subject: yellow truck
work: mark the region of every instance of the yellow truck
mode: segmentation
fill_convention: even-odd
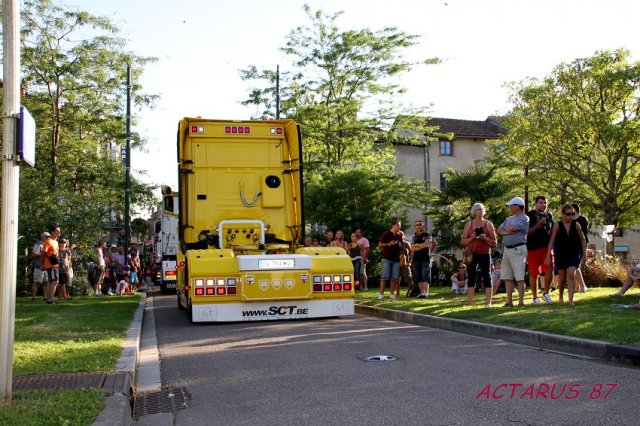
[[[170,187],[163,187],[165,213],[178,212],[177,296],[179,309],[185,309],[191,322],[226,322],[315,318],[354,315],[354,280],[351,260],[341,247],[303,247],[304,236],[302,184],[301,140],[299,126],[291,119],[256,121],[229,121],[195,118],[185,118],[179,122],[177,143],[179,187],[177,193],[179,206],[175,206],[174,193]]]

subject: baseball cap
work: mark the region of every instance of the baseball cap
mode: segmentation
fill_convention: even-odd
[[[48,232],[46,231],[41,233],[41,238],[44,237],[49,237],[52,235]]]
[[[68,241],[67,239],[63,238],[62,237],[59,241],[59,243],[67,243]]]
[[[515,197],[505,204],[508,206],[514,205],[518,205],[524,207],[525,204],[523,199],[520,197]]]
[[[111,244],[110,248],[117,248],[117,245],[115,244]]]

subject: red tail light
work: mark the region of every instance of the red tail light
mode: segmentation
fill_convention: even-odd
[[[322,291],[322,285],[320,284],[314,284],[313,287],[313,291],[318,292]]]
[[[216,289],[217,295],[225,295],[226,293],[226,289],[223,287],[219,287]]]
[[[324,291],[331,291],[332,289],[332,285],[330,284],[324,284],[324,288],[323,286]]]
[[[344,283],[343,288],[343,290],[348,291],[350,291],[352,287],[350,283]]]
[[[341,291],[342,289],[342,284],[338,283],[334,283],[333,286],[333,290],[336,291]]]
[[[196,288],[195,291],[195,295],[204,295],[204,289],[202,288]]]
[[[206,290],[206,294],[209,295],[214,295],[214,288],[207,288]]]

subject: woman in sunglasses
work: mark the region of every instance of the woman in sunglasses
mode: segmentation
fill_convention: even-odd
[[[549,266],[551,262],[550,260],[552,248],[554,250],[555,260],[555,264],[558,271],[559,295],[559,302],[563,303],[563,293],[565,280],[567,281],[568,301],[570,305],[574,304],[573,300],[576,269],[586,262],[586,242],[580,224],[573,220],[575,213],[575,209],[569,204],[565,204],[562,209],[562,219],[554,224],[552,230],[547,252],[546,262]]]

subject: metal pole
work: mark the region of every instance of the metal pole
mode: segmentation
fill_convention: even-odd
[[[127,64],[127,82],[126,127],[126,142],[125,175],[125,234],[124,239],[125,249],[125,253],[127,253],[130,245],[130,210],[131,188],[130,170],[131,164],[131,151],[130,147],[131,137],[131,66]]]
[[[276,78],[276,119],[280,119],[280,103],[279,82],[279,65],[277,65]]]
[[[0,404],[7,405],[11,403],[12,393],[12,374],[17,264],[17,249],[19,168],[16,161],[15,147],[20,99],[19,0],[2,0],[3,26],[3,114],[2,118],[3,128],[2,179],[0,233],[0,298]]]

